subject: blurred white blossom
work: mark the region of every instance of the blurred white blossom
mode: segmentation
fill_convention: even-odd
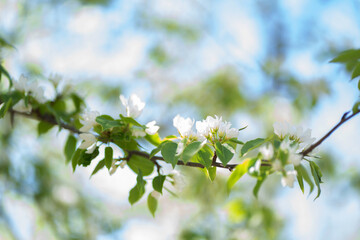
[[[273,170],[274,169],[276,171],[281,171],[283,167],[281,161],[277,159],[272,163]]]
[[[152,121],[148,123],[147,122],[145,132],[149,135],[153,135],[157,133],[160,127],[156,125],[156,121]]]
[[[127,118],[128,117],[137,118],[142,112],[145,106],[145,103],[141,101],[141,99],[135,94],[131,94],[129,98],[130,99],[127,99],[122,95],[119,97],[122,104],[126,109]]]
[[[83,124],[83,125],[79,130],[82,132],[88,132],[93,126],[97,124],[96,120],[96,116],[97,117],[100,115],[99,112],[95,111],[87,111],[82,114],[82,119],[80,119],[81,124]]]
[[[192,128],[194,124],[195,121],[193,119],[187,118],[186,119],[182,117],[179,115],[177,115],[173,120],[173,124],[176,129],[177,127],[178,132],[180,133],[181,137],[187,137],[195,135],[192,130]]]
[[[28,104],[26,107],[24,99],[21,99],[20,101],[13,106],[13,110],[17,111],[18,112],[27,113],[31,113],[32,109],[31,105],[28,102]]]
[[[294,169],[293,171],[288,171],[286,172],[286,176],[283,176],[281,180],[281,181],[283,187],[289,186],[287,187],[293,188],[293,187],[297,173]]]
[[[81,133],[83,134],[79,134],[79,136],[83,141],[79,147],[79,149],[86,149],[90,147],[97,142],[97,141],[96,137],[93,134],[89,133]]]
[[[274,154],[274,152],[272,144],[268,144],[267,146],[262,146],[259,150],[262,155],[263,159],[266,160],[271,160]]]

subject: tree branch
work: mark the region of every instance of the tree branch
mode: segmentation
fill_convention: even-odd
[[[348,114],[351,112],[347,111],[349,112],[344,113],[340,121],[326,134],[320,139],[316,142],[310,146],[301,153],[303,157],[307,156],[310,153],[316,148],[324,141],[334,132],[343,124],[358,114],[359,112],[354,113],[348,116]]]
[[[65,123],[61,123],[59,124],[56,120],[54,116],[48,114],[44,115],[37,110],[33,111],[30,113],[24,113],[16,111],[12,109],[9,109],[11,116],[18,115],[37,120],[47,122],[54,125],[60,125],[60,127],[70,131],[77,134],[82,133],[76,127],[69,125]],[[316,148],[320,145],[334,132],[343,124],[355,116],[360,113],[360,112],[353,113],[349,116],[350,110],[349,112],[344,113],[339,122],[328,132],[320,139],[306,149],[301,153],[303,157],[307,156]],[[163,157],[155,156],[150,159],[150,154],[140,151],[128,151],[129,155],[136,155],[141,156],[148,159],[154,163],[157,166],[158,172],[161,167],[156,161],[165,161]],[[228,169],[230,172],[239,164],[228,164],[225,166],[220,163],[216,162],[217,157],[215,152],[213,157],[211,166]],[[184,163],[183,161],[179,160],[177,163],[177,165],[189,166],[190,167],[204,168],[205,166],[199,163],[191,162]]]

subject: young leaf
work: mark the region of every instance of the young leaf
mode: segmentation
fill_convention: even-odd
[[[210,147],[206,145],[204,147],[200,149],[196,156],[197,156],[197,161],[203,165],[208,169],[211,167],[212,161],[213,153]]]
[[[76,142],[77,142],[75,137],[74,136],[70,134],[67,139],[66,144],[65,142],[64,152],[66,159],[67,164],[71,159],[75,151],[76,147]]]
[[[133,155],[129,161],[127,163],[128,167],[136,173],[138,174],[140,170],[141,171],[143,176],[147,176],[151,174],[153,172],[154,168],[154,163],[150,161],[149,160],[149,159],[139,156],[135,155]]]
[[[166,176],[162,175],[158,175],[160,176],[155,177],[152,182],[153,189],[158,192],[162,194],[163,185],[166,178]]]
[[[253,194],[255,197],[256,198],[258,197],[258,193],[261,186],[265,179],[265,176],[264,178],[258,179],[255,186],[253,190]]]
[[[318,190],[317,196],[316,196],[314,200],[315,200],[320,196],[321,192],[320,183],[322,183],[321,179],[322,175],[322,174],[319,168],[316,164],[315,162],[311,161],[310,160],[310,164],[311,172],[313,177]]]
[[[12,98],[11,98],[5,103],[4,104],[0,110],[0,119],[4,117],[10,107],[12,102]]]
[[[258,139],[251,140],[245,143],[242,148],[241,151],[241,156],[242,156],[249,151],[259,146],[265,142],[265,139],[261,138],[256,138]]]
[[[143,127],[144,126],[139,123],[134,119],[130,117],[126,117],[121,114],[119,115],[122,121],[126,123],[134,125],[139,127]]]
[[[158,203],[158,201],[152,194],[151,192],[148,196],[147,202],[148,208],[151,213],[153,216],[154,217],[155,217],[155,213],[157,209]]]
[[[295,167],[296,172],[297,171],[297,175],[296,175],[298,182],[299,186],[303,193],[304,193],[304,186],[302,172],[297,170],[299,168],[297,167]]]
[[[79,149],[77,149],[73,155],[72,158],[72,164],[73,172],[75,172],[76,167],[78,164],[78,163],[80,156],[85,150]]]
[[[165,161],[171,164],[173,164],[172,165],[174,169],[178,161],[178,158],[174,155],[176,155],[176,152],[178,144],[174,142],[167,142],[163,147],[162,146],[161,153]]]
[[[113,159],[113,149],[110,147],[106,147],[105,150],[105,167],[106,165],[107,169],[110,169],[112,165]]]
[[[164,141],[160,143],[156,148],[152,150],[149,156],[149,160],[150,159],[155,156],[158,152],[160,152],[163,146],[168,142],[170,141]]]
[[[78,159],[77,164],[80,165],[84,166],[85,167],[89,165],[90,165],[91,161],[98,156],[99,152],[98,147],[96,147],[96,149],[90,154],[86,153],[86,150],[83,150],[79,158]]]
[[[137,177],[137,184],[131,189],[129,193],[129,197],[128,199],[131,205],[132,205],[136,202],[143,196],[145,192],[145,188],[146,182],[142,177],[142,174],[140,170],[139,173]]]
[[[232,188],[235,184],[248,170],[249,164],[251,159],[245,159],[241,164],[237,165],[231,174],[227,182],[227,188],[229,194]]]
[[[243,142],[238,140],[239,139],[233,138],[231,138],[230,141],[231,142],[242,145],[245,144]]]
[[[47,133],[53,126],[54,128],[54,125],[47,122],[41,121],[40,121],[37,127],[38,135],[41,136],[39,135]]]
[[[329,62],[332,63],[337,63],[335,62],[345,63],[350,61],[354,61],[355,60],[360,59],[360,50],[358,49],[351,49],[342,52],[336,57]]]
[[[299,175],[300,173],[302,177],[305,181],[306,181],[310,188],[309,194],[311,194],[314,188],[314,184],[311,179],[307,171],[303,165],[298,165],[300,166],[296,166],[295,169]]]
[[[360,62],[358,63],[357,63],[352,73],[351,80],[352,80],[357,77],[360,76]]]
[[[10,85],[9,83],[9,87],[11,87],[13,85],[12,80],[9,73],[7,71],[0,63],[0,75],[3,74],[6,76],[9,81]]]
[[[107,115],[101,115],[96,118],[96,122],[100,124],[102,127],[103,131],[104,131],[111,128],[115,127],[119,127],[123,126],[123,122],[122,124],[119,120],[113,120],[113,118]]]
[[[181,158],[185,164],[202,148],[201,142],[198,141],[190,143],[188,146],[186,146],[181,155]]]
[[[217,168],[213,166],[214,167],[211,167],[205,170],[207,173],[207,174],[211,181],[214,181],[216,176],[216,170]]]
[[[155,146],[159,146],[161,144],[161,140],[159,135],[157,132],[156,134],[150,135],[147,134],[145,137],[146,140],[150,143]]]
[[[92,176],[95,174],[101,169],[105,166],[105,159],[104,159],[100,161],[99,162],[93,171],[91,175]]]
[[[220,160],[225,167],[230,160],[231,160],[234,155],[234,151],[231,147],[226,144],[221,144],[220,142],[216,142],[215,146],[216,152],[217,155]]]

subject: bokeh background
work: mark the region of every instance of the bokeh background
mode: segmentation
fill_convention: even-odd
[[[249,126],[241,134],[241,141],[271,134],[273,122],[284,120],[311,128],[315,137],[322,137],[359,98],[356,82],[350,82],[349,72],[342,66],[328,63],[339,51],[359,47],[360,31],[360,2],[355,0],[253,0],[137,0],[131,1],[109,0],[0,0],[0,37],[13,45],[16,49],[1,48],[1,57],[6,67],[15,79],[22,74],[39,80],[47,90],[49,74],[56,73],[63,75],[63,86],[68,85],[85,98],[88,108],[117,117],[121,108],[119,94],[137,93],[147,104],[139,122],[154,120],[160,123],[160,136],[175,133],[171,120],[177,113],[200,120],[208,115],[221,115],[238,128]],[[230,196],[226,196],[225,187],[228,172],[219,170],[216,182],[211,183],[199,170],[179,167],[180,181],[173,190],[176,195],[166,194],[161,198],[156,218],[151,217],[144,200],[132,207],[127,201],[128,193],[136,182],[136,177],[128,168],[120,169],[112,176],[104,169],[90,179],[95,162],[88,168],[78,168],[74,174],[66,163],[62,152],[67,132],[53,129],[47,134],[37,138],[36,122],[18,117],[13,128],[7,118],[0,121],[0,239],[127,239],[300,239],[360,239],[360,176],[359,119],[353,119],[338,130],[320,148],[318,163],[323,171],[322,196],[314,202],[314,195],[303,194],[297,185],[293,189],[281,187],[280,176],[274,174],[262,188],[257,200],[250,193],[256,181],[246,176],[239,182]],[[54,94],[50,90],[45,92],[50,97]]]

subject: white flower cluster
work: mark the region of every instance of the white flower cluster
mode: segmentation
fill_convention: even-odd
[[[119,97],[122,104],[125,108],[127,117],[137,118],[142,112],[145,106],[145,102],[142,102],[140,98],[135,94],[131,94],[133,95],[130,95],[129,99],[126,98],[122,95]],[[152,121],[148,123],[147,122],[145,130],[141,129],[133,129],[132,134],[132,136],[137,137],[145,137],[147,133],[149,135],[153,135],[157,133],[160,127],[156,125],[156,121]]]
[[[280,138],[281,142],[280,146],[280,150],[286,152],[288,157],[287,161],[291,163],[295,166],[299,165],[302,159],[301,152],[312,144],[316,139],[311,137],[311,129],[304,130],[300,127],[296,127],[292,126],[288,123],[283,122],[281,123],[274,123],[274,133]],[[273,170],[283,172],[283,176],[281,180],[282,185],[292,187],[295,181],[297,172],[295,171],[287,171],[286,173],[283,167],[283,163],[278,159],[274,158],[274,147],[270,144],[262,147],[259,150],[262,156],[262,160],[271,161]]]
[[[82,114],[82,118],[80,121],[83,125],[79,130],[82,132],[86,132],[88,133],[83,133],[79,134],[79,136],[83,141],[79,147],[81,149],[87,149],[86,153],[91,154],[96,149],[96,145],[97,141],[96,136],[89,132],[97,123],[96,121],[96,117],[100,115],[99,112],[95,111],[86,111],[86,112]]]
[[[194,124],[196,120],[188,118],[184,118],[178,115],[173,119],[173,125],[177,129],[179,133],[182,138],[188,138],[196,140],[208,140],[212,142],[228,140],[232,138],[237,138],[239,130],[231,127],[231,123],[222,120],[222,117],[215,116],[215,118],[208,116],[205,120],[196,122],[196,126],[197,134],[192,129]]]
[[[292,163],[296,166],[300,164],[302,157],[301,152],[312,144],[316,139],[311,137],[311,129],[304,130],[302,127],[298,127],[292,126],[289,123],[284,122],[280,123],[274,123],[274,130],[275,134],[279,136],[282,141],[280,147],[280,149],[288,153],[288,161]]]
[[[13,82],[15,90],[26,93],[24,94],[26,95],[30,95],[34,97],[39,103],[45,103],[47,100],[44,95],[44,91],[43,88],[39,87],[37,82],[33,81],[34,82],[29,82],[29,80],[23,75],[21,75],[18,81]],[[14,110],[19,112],[30,113],[32,109],[31,105],[28,103],[27,105],[24,100],[25,99],[21,99],[18,103],[13,106]]]

